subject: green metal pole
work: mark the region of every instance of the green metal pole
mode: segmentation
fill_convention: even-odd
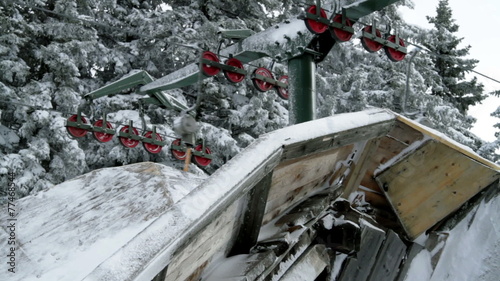
[[[306,53],[302,55],[288,60],[289,76],[290,105],[289,114],[289,124],[291,125],[314,120],[316,116],[316,104],[315,69],[316,67],[313,55]]]

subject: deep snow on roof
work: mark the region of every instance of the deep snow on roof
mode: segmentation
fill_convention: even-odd
[[[203,177],[158,164],[146,162],[121,167],[109,168],[94,171],[15,202],[16,218],[16,274],[8,274],[9,280],[81,280],[101,263],[108,258],[179,200],[202,182]],[[5,242],[10,232],[3,223],[0,234],[0,240]],[[0,212],[0,221],[7,222],[7,212]],[[2,275],[7,273],[6,263],[2,261]]]

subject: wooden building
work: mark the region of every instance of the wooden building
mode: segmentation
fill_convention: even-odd
[[[174,185],[166,178],[158,164],[148,163],[123,167],[158,183],[153,185],[124,181],[111,197],[103,186],[101,195],[103,199],[93,197],[75,198],[69,207],[59,210],[59,217],[69,220],[86,215],[83,211],[102,207],[115,205],[122,210],[140,196],[136,189],[139,185],[146,198],[142,207],[132,204],[130,208],[141,216],[121,212],[113,215],[113,229],[126,228],[131,221],[138,225],[134,232],[85,269],[82,280],[267,280],[330,280],[332,275],[338,280],[402,280],[412,257],[422,249],[414,240],[425,232],[430,233],[474,197],[487,190],[498,194],[500,167],[482,158],[441,134],[387,110],[372,109],[360,112],[343,114],[292,126],[264,135],[205,180],[186,174],[186,185],[193,185],[180,198],[172,199],[169,190],[183,183],[177,174]],[[31,233],[19,234],[22,249],[30,247],[47,232],[73,243],[94,230],[76,224],[77,231],[48,232],[47,228],[57,228],[65,222],[42,224],[44,228],[30,229]],[[21,204],[35,208],[45,195],[40,194],[23,199]],[[146,205],[154,193],[166,204],[151,211]],[[109,219],[101,224],[95,222],[93,229],[106,229]],[[104,243],[97,235],[88,246]],[[437,242],[444,237],[435,234],[429,241]],[[42,269],[37,273],[41,279],[48,274]],[[56,266],[65,266],[65,262],[54,260]],[[37,220],[37,213],[32,213],[29,219]],[[57,185],[50,195],[57,197]],[[22,241],[25,234],[32,238],[28,241]],[[28,265],[37,261],[27,259]]]

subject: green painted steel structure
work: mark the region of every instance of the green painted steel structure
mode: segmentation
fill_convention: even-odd
[[[316,116],[316,87],[315,70],[316,66],[313,55],[307,53],[298,57],[290,59],[288,62],[289,80],[289,90],[293,93],[290,97],[289,119],[289,123],[296,124],[312,120],[314,120]]]
[[[317,35],[310,32],[302,19],[289,20],[256,34],[249,30],[227,30],[220,33],[221,37],[237,41],[236,43],[220,51],[220,57],[234,57],[243,63],[247,63],[261,58],[268,57],[278,62],[287,61],[289,72],[289,87],[291,95],[290,116],[290,124],[305,122],[315,119],[316,102],[315,83],[315,64],[321,61],[331,49],[336,42],[323,34]],[[138,93],[148,95],[143,101],[147,103],[156,104],[166,108],[172,108],[181,111],[189,110],[187,106],[162,91],[193,85],[208,77],[200,73],[200,62],[196,62],[154,81],[150,75],[143,71],[135,73],[88,94],[86,98],[93,99],[108,95],[115,94],[120,91],[134,87],[138,87]],[[356,2],[342,7],[342,13],[354,23],[363,17],[399,1],[400,0],[367,0]],[[382,39],[372,38],[377,42],[397,48],[397,45]],[[331,27],[338,27],[338,23],[331,23]],[[229,66],[220,66],[224,70],[229,70]],[[205,60],[201,63],[213,64]],[[274,81],[274,85],[279,85],[279,81]],[[243,75],[244,71],[236,70]],[[307,17],[315,17],[311,13]],[[315,2],[317,6],[320,1],[314,1]],[[345,30],[352,30],[346,26]],[[327,20],[321,18],[321,22]]]

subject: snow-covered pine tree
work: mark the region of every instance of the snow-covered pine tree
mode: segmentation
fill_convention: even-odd
[[[478,151],[478,153],[484,157],[489,159],[497,163],[500,163],[500,152],[499,154],[500,146],[500,120],[493,127],[497,129],[495,133],[496,140],[489,142],[483,141]],[[500,119],[500,106],[498,106],[495,111],[490,114],[492,116]],[[495,91],[489,94],[495,96],[500,97],[500,91]]]
[[[0,174],[16,173],[15,181],[20,187],[18,196],[25,196],[33,190],[39,190],[73,177],[95,168],[149,160],[161,161],[169,158],[168,151],[154,158],[141,149],[127,150],[119,146],[117,142],[99,145],[89,136],[78,140],[70,139],[64,126],[66,117],[76,112],[84,94],[122,77],[133,69],[145,69],[158,78],[180,67],[173,62],[186,59],[178,52],[173,54],[165,52],[172,35],[187,17],[181,12],[161,11],[161,1],[101,1],[43,0],[37,1],[23,0],[19,1],[0,1],[0,25],[3,31],[0,37],[0,85],[1,109]],[[97,119],[104,112],[119,111],[109,119],[115,122],[125,122],[132,117],[125,109],[135,109],[137,97],[127,97],[115,97],[96,101],[94,108]],[[153,122],[164,123],[170,112],[153,111]],[[6,177],[1,177],[0,197],[5,195]],[[163,133],[173,132],[167,125],[158,129]],[[87,106],[84,110],[88,114],[91,108]]]
[[[262,134],[288,125],[288,117],[286,109],[287,102],[281,100],[273,90],[263,93],[257,91],[248,76],[243,82],[235,84],[229,83],[222,73],[211,78],[201,81],[201,88],[197,85],[183,89],[184,93],[189,97],[197,97],[199,89],[204,97],[203,102],[201,121],[227,131],[231,137],[238,141],[238,147],[233,147],[220,143],[218,136],[202,130],[203,134],[211,144],[216,146],[216,154],[221,155],[223,159],[230,159],[240,147],[245,147],[252,140]],[[183,10],[192,15],[198,15],[202,20],[196,30],[198,36],[182,42],[187,45],[195,45],[209,51],[216,52],[218,45],[222,41],[222,49],[235,42],[224,40],[218,35],[218,31],[237,29],[249,29],[255,32],[259,32],[278,22],[278,18],[285,9],[282,1],[247,1],[239,2],[207,0],[205,1],[173,1],[169,3],[173,10]],[[268,59],[260,59],[244,66],[247,71],[251,72],[258,66],[266,67],[272,62]],[[286,65],[275,63],[274,69],[276,77],[286,73]],[[187,50],[198,55],[200,51]],[[222,62],[229,58],[221,57]],[[191,16],[188,20],[193,20]]]
[[[84,151],[79,147],[77,142],[69,138],[64,128],[64,118],[60,112],[69,110],[69,105],[79,101],[78,91],[84,88],[85,70],[90,62],[89,56],[93,51],[99,48],[94,31],[73,22],[63,23],[39,10],[31,8],[35,3],[52,5],[52,9],[62,10],[67,8],[48,1],[0,1],[0,24],[3,32],[0,36],[0,54],[2,58],[0,64],[0,95],[2,115],[1,122],[4,140],[1,144],[0,159],[0,174],[15,173],[15,182],[18,186],[18,196],[25,196],[33,190],[43,189],[55,182],[81,174],[86,168]],[[6,178],[1,176],[0,195],[5,195]]]
[[[434,95],[440,96],[452,102],[462,113],[466,113],[469,106],[478,104],[486,97],[483,93],[483,85],[478,82],[476,76],[471,80],[467,80],[465,75],[475,68],[478,61],[474,59],[469,59],[465,58],[469,53],[470,45],[460,49],[459,45],[463,39],[456,36],[459,28],[452,16],[452,11],[447,0],[440,0],[434,17],[428,16],[427,19],[434,26],[426,40],[423,44],[433,52],[433,59],[434,67],[441,79],[441,83],[431,88]]]
[[[215,51],[219,43],[217,32],[224,29],[248,29],[259,32],[296,14],[301,9],[299,1],[248,1],[244,13],[235,13],[234,2],[213,0],[195,1],[133,1],[21,0],[15,2],[0,0],[0,26],[5,32],[0,35],[0,99],[12,103],[1,103],[0,146],[0,175],[12,170],[17,174],[16,181],[24,186],[19,195],[23,196],[34,190],[39,190],[93,169],[142,161],[171,162],[167,147],[160,155],[152,156],[141,149],[125,149],[115,141],[104,144],[97,143],[89,136],[78,140],[70,139],[64,127],[64,121],[70,114],[74,113],[84,94],[120,78],[134,69],[143,69],[158,78],[198,60],[201,49]],[[221,73],[194,86],[168,92],[192,105],[199,92],[204,96],[201,133],[216,156],[208,171],[215,170],[261,134],[286,126],[288,122],[287,101],[283,101],[272,91],[263,93],[256,90],[249,78],[235,85],[228,82]],[[407,60],[395,63],[388,60],[383,52],[369,53],[362,48],[357,39],[337,45],[317,68],[318,117],[375,106],[397,110],[397,102],[405,88]],[[411,64],[411,90],[407,105],[410,110],[418,110],[435,124],[436,128],[469,145],[477,143],[473,137],[466,136],[472,120],[439,96],[432,96],[430,90],[442,84],[439,75],[432,67],[432,56],[422,51]],[[116,112],[108,116],[112,122],[126,122],[131,118],[137,125],[139,118],[136,109],[139,96],[132,93],[126,96],[117,96],[96,100],[92,107],[97,118],[105,112]],[[424,43],[427,31],[407,25],[397,14],[396,6],[392,6],[363,20],[368,23],[375,17],[383,27],[388,16],[403,38],[415,38],[415,42]],[[153,106],[147,108],[148,122],[159,125],[159,132],[169,136],[174,134],[170,125],[178,113]],[[262,59],[245,67],[251,72],[256,66],[269,66],[270,59]],[[274,69],[276,76],[287,73],[287,65],[276,63]],[[31,106],[13,105],[13,101]],[[84,111],[89,114],[91,107],[87,106]],[[5,190],[0,190],[0,196],[5,195]],[[3,181],[0,188],[7,187]],[[354,1],[340,1],[344,4]]]

